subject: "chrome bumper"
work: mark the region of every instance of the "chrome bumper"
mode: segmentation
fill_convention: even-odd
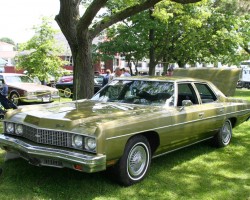
[[[106,168],[106,155],[93,155],[85,153],[80,153],[73,150],[72,151],[68,150],[64,150],[60,149],[36,145],[31,144],[15,138],[0,134],[0,147],[8,152],[14,153],[25,159],[29,161],[29,163],[38,166],[49,166],[62,168],[65,167],[89,173],[105,170]]]
[[[22,102],[30,103],[33,102],[51,102],[57,99],[61,99],[60,98],[59,94],[58,96],[44,97],[36,97],[38,96],[30,97],[21,97],[20,100]]]

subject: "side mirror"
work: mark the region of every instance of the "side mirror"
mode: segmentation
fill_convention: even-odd
[[[193,105],[193,104],[191,100],[183,100],[182,102],[182,106],[189,106]]]

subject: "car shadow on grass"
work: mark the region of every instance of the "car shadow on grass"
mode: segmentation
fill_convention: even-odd
[[[223,169],[230,172],[235,170],[234,166],[237,162],[236,159],[232,161],[229,154],[233,153],[229,146],[221,149],[217,149],[211,146],[209,140],[171,153],[164,156],[153,159],[148,176],[141,182],[129,187],[122,187],[115,182],[114,178],[109,170],[92,174],[82,173],[68,169],[61,169],[46,167],[38,167],[30,165],[22,159],[12,160],[3,164],[4,173],[0,180],[0,188],[1,192],[0,197],[8,197],[8,199],[172,199],[200,199],[211,197],[210,199],[218,199],[221,194],[220,190],[222,189],[219,184],[223,182],[223,189],[232,188],[231,181],[236,181],[236,184],[245,184],[244,180],[237,180],[237,178],[231,178],[223,174]],[[239,195],[234,190],[234,194],[225,191],[226,195]],[[237,138],[231,141],[237,143]],[[243,187],[240,192],[246,192]],[[228,166],[229,162],[233,167]],[[224,199],[222,195],[219,199]]]

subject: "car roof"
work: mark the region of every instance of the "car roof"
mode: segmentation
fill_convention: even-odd
[[[116,80],[137,80],[154,81],[161,81],[178,82],[182,82],[184,81],[189,82],[193,82],[197,81],[202,82],[209,82],[209,81],[201,79],[187,77],[175,76],[132,76],[130,77],[118,77],[113,79]]]

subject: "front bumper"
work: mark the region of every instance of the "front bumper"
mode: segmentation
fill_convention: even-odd
[[[84,152],[80,153],[73,150],[72,151],[68,150],[64,150],[57,148],[46,147],[32,144],[27,142],[25,142],[19,139],[0,134],[0,147],[8,152],[12,153],[17,154],[21,157],[29,161],[29,163],[38,166],[46,166],[57,167],[61,168],[65,167],[89,173],[105,170],[106,168],[106,155],[96,155],[88,154]]]
[[[49,97],[45,96],[41,97],[36,96],[32,96],[20,97],[20,101],[23,102],[29,103],[34,102],[51,102],[57,99],[61,99],[60,98],[59,94],[58,96],[47,96]]]

